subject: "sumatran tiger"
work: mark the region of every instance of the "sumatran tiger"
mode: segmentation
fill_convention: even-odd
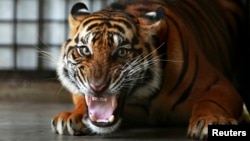
[[[196,139],[206,139],[209,124],[237,124],[242,113],[243,101],[234,82],[235,78],[233,63],[232,52],[237,45],[242,19],[242,12],[238,4],[229,0],[171,0],[167,1],[155,0],[123,0],[112,4],[106,8],[96,12],[90,13],[84,3],[76,3],[72,8],[69,17],[70,34],[68,39],[62,46],[57,71],[59,79],[63,85],[72,93],[73,100],[75,107],[71,112],[63,112],[53,117],[51,122],[52,130],[59,134],[82,135],[90,133],[108,134],[116,131],[123,122],[130,122],[141,125],[153,125],[188,124],[187,133],[189,137]]]

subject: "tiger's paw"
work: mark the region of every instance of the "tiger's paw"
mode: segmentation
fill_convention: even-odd
[[[59,114],[52,118],[51,123],[51,125],[52,131],[58,134],[62,134],[60,135],[67,134],[76,136],[79,135],[85,135],[90,134],[90,132],[84,124],[83,121],[85,117],[84,114],[82,114],[71,112],[73,113],[67,112],[63,112]]]
[[[190,121],[188,129],[188,136],[193,139],[198,140],[205,140],[207,139],[208,129],[208,125],[235,125],[239,123],[233,118],[227,118],[223,116],[216,116],[210,115],[212,116],[202,116],[192,117],[190,120]]]

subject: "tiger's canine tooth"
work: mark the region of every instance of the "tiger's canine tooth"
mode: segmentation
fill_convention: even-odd
[[[114,115],[113,115],[111,116],[110,116],[108,120],[109,122],[113,122],[114,120]]]
[[[96,117],[92,114],[89,114],[89,117],[91,121],[96,122],[97,121]]]
[[[87,106],[89,106],[90,98],[90,96],[86,95],[85,94],[85,99]]]
[[[111,106],[114,107],[115,105],[116,100],[116,96],[112,96],[111,99]]]

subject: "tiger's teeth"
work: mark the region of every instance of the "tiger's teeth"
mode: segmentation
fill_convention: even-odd
[[[104,119],[97,119],[96,122],[99,122],[108,123],[108,120]]]
[[[89,106],[90,100],[90,96],[85,95],[85,99],[87,106]]]
[[[114,115],[112,115],[107,119],[97,119],[93,114],[89,114],[89,119],[93,122],[102,122],[106,123],[111,122],[112,123],[113,122],[115,118]]]
[[[107,102],[107,98],[99,98],[99,101],[106,102]]]
[[[112,96],[111,99],[111,106],[114,107],[115,105],[116,100],[116,96]]]
[[[91,98],[92,101],[97,101],[99,99],[96,97],[92,96],[92,100]]]
[[[90,114],[89,117],[91,121],[96,122],[97,121],[96,117],[92,114]]]
[[[96,97],[92,96],[91,99],[93,101],[107,102],[108,99],[104,97]]]
[[[110,116],[108,120],[109,122],[113,122],[114,120],[114,115],[113,115],[111,116]]]

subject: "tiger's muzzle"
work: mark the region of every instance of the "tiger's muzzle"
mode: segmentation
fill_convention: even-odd
[[[123,107],[124,95],[122,94],[113,94],[109,93],[108,88],[108,84],[94,85],[96,84],[90,83],[89,82],[89,86],[92,92],[89,94],[85,94],[85,98],[88,109],[88,117],[92,124],[99,127],[106,127],[111,126],[117,123],[117,121],[120,119],[120,115]]]

